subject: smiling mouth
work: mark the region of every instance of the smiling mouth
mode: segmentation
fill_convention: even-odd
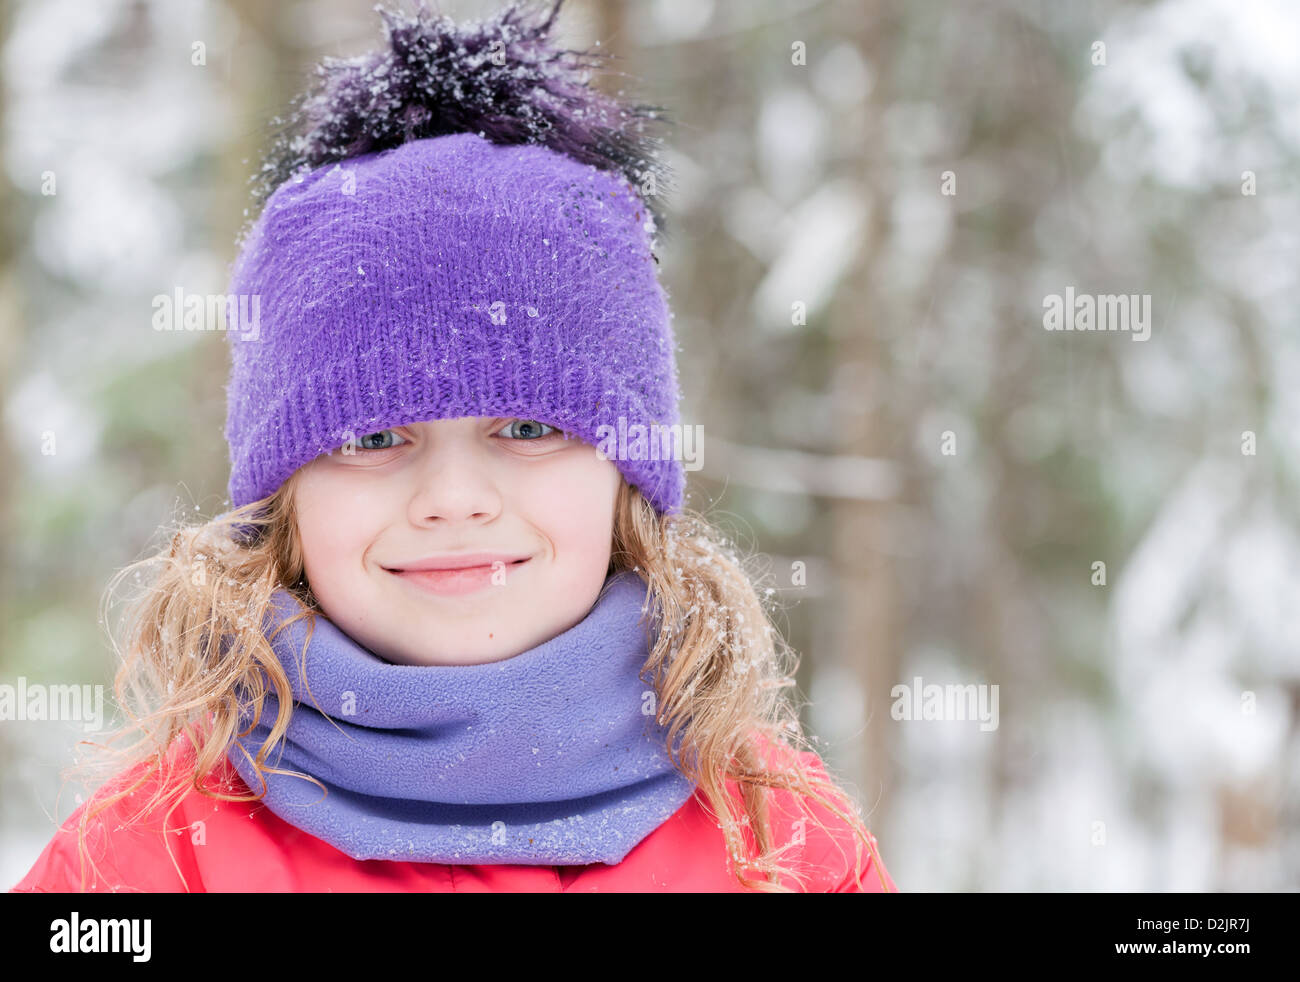
[[[456,572],[475,569],[494,568],[499,562],[505,566],[516,566],[528,561],[533,557],[524,557],[508,561],[500,559],[493,559],[489,562],[473,562],[456,565],[447,565],[405,568],[395,568],[384,567],[387,571],[396,573],[435,572]]]
[[[504,581],[498,580],[498,576],[508,570],[514,571],[531,561],[532,556],[497,566],[501,562],[456,568],[421,570],[388,569],[387,571],[407,583],[424,591],[441,595],[458,595],[474,592],[508,583],[508,576]]]

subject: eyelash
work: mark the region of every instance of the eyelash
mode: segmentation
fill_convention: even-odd
[[[517,423],[534,423],[550,431],[532,439],[516,438],[505,438],[515,442],[528,442],[537,443],[562,435],[558,428],[538,421],[516,418],[508,421],[501,429],[505,430]],[[391,433],[395,436],[399,436],[394,430],[390,428],[362,435],[358,440],[358,444],[368,437],[384,433]],[[358,450],[364,452],[381,452],[385,450],[395,449],[398,445],[378,448],[358,446]],[[493,436],[500,436],[501,431],[499,429]]]

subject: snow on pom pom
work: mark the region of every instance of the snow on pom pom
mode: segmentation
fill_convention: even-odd
[[[555,0],[550,10],[531,10],[514,1],[490,20],[457,23],[445,15],[433,16],[421,0],[410,15],[375,6],[383,21],[385,42],[369,53],[348,58],[325,57],[316,68],[316,84],[296,99],[274,140],[253,180],[254,196],[260,207],[280,185],[320,166],[392,148],[413,140],[463,132],[477,133],[496,144],[539,144],[601,169],[623,174],[636,192],[653,223],[663,225],[662,195],[671,173],[659,152],[662,142],[649,128],[664,118],[663,107],[624,102],[588,85],[592,70],[603,67],[609,55],[594,49],[575,50],[556,47],[548,36],[564,0]]]

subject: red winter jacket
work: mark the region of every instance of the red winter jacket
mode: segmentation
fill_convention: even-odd
[[[616,865],[598,863],[584,866],[452,865],[404,861],[356,860],[329,844],[283,821],[260,802],[225,802],[191,790],[163,826],[162,809],[126,829],[124,820],[144,803],[154,787],[146,785],[87,824],[87,851],[96,866],[85,870],[87,892],[744,892],[732,873],[723,835],[699,791]],[[802,822],[803,847],[787,861],[805,877],[807,892],[897,892],[878,855],[874,836],[855,870],[854,836],[849,828],[813,801],[806,804],[831,831],[825,832],[801,810],[793,792],[773,791],[770,797],[774,842],[791,842]],[[82,871],[76,828],[87,805],[83,803],[66,821],[13,892],[80,892]],[[225,758],[207,784],[235,794],[247,793],[246,785]],[[799,756],[825,775],[821,759],[806,751]],[[739,786],[727,781],[728,788],[739,803]],[[798,890],[800,884],[788,879],[785,884]]]

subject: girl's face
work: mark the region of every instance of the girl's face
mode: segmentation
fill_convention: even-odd
[[[610,562],[614,511],[621,475],[613,463],[598,456],[595,447],[543,424],[522,419],[469,417],[416,423],[358,436],[353,454],[340,447],[301,468],[294,504],[308,583],[325,616],[356,641],[389,662],[411,665],[475,664],[507,659],[552,638],[580,622],[592,608]],[[484,565],[461,573],[419,573],[412,567],[424,565],[465,565],[471,554],[491,554],[474,560]]]

